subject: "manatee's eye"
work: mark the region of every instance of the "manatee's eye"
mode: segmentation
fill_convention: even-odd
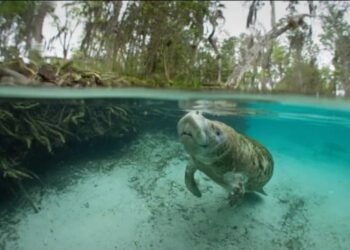
[[[216,135],[219,136],[220,136],[221,132],[220,134],[220,131],[216,131]]]
[[[199,115],[199,111],[196,111],[196,114]]]

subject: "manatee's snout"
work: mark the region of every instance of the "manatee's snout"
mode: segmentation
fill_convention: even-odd
[[[194,142],[200,145],[200,146],[204,146],[207,145],[207,137],[206,133],[208,120],[198,111],[191,111],[183,117],[180,120],[177,125],[177,130],[180,137],[183,143],[185,144],[189,142]]]

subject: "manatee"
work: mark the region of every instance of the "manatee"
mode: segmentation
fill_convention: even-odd
[[[198,170],[202,172],[229,192],[229,204],[233,205],[239,202],[246,192],[258,192],[264,194],[263,187],[272,177],[274,164],[272,156],[268,150],[257,141],[237,132],[235,129],[221,122],[207,119],[198,111],[191,111],[179,120],[177,127],[178,134],[186,152],[190,155],[190,160],[187,165],[185,173],[185,185],[190,192],[197,197],[201,197],[201,193],[194,178],[195,172]]]

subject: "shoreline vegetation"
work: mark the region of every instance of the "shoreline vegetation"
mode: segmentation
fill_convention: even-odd
[[[216,1],[197,2],[175,1],[168,2],[146,1],[118,1],[52,2],[44,1],[15,3],[8,0],[0,3],[0,55],[0,66],[1,84],[74,87],[137,87],[195,89],[209,89],[214,88],[253,93],[295,93],[305,95],[328,96],[347,96],[350,92],[350,65],[349,61],[350,27],[347,16],[350,5],[347,1],[288,1],[278,4],[273,1],[249,1],[245,4],[247,12],[246,19],[246,32],[238,35],[229,34],[224,25],[236,25],[225,19],[225,10],[232,3]],[[264,9],[270,12],[270,30],[262,27],[257,15]],[[276,18],[282,8],[286,9],[282,17]],[[329,56],[326,63],[320,54]],[[49,26],[51,34],[44,34]],[[315,30],[322,28],[316,35]]]
[[[87,60],[66,60],[62,58],[54,57],[49,57],[39,63],[30,62],[26,64],[22,58],[18,58],[0,63],[0,86],[17,86],[40,87],[86,88],[122,88],[126,87],[159,88],[172,89],[195,90],[226,90],[234,92],[268,94],[294,94],[310,96],[316,96],[335,97],[332,91],[303,90],[294,88],[286,88],[282,87],[271,89],[262,89],[254,88],[250,89],[243,86],[237,89],[218,82],[184,82],[180,84],[176,82],[159,77],[146,77],[130,76],[108,71],[98,70],[93,59]]]

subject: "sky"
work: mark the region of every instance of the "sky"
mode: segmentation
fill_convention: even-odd
[[[246,21],[249,8],[247,3],[244,1],[222,1],[225,6],[223,13],[226,21],[220,33],[218,33],[218,37],[219,41],[232,36],[237,36],[241,33],[246,33],[250,31],[246,27]],[[266,1],[264,5],[257,15],[257,27],[261,28],[264,30],[269,31],[271,27],[270,24],[270,6],[269,1]],[[48,16],[45,20],[43,30],[43,35],[46,42],[58,32],[52,27],[52,18]],[[275,1],[276,9],[276,19],[277,21],[287,13],[286,9],[287,3],[283,1]],[[318,37],[322,31],[321,25],[318,20],[308,19],[307,22],[313,24],[313,37],[315,41],[319,43]],[[326,50],[319,54],[319,61],[321,65],[328,65],[331,61],[331,56]],[[72,48],[76,47],[81,37],[83,30],[82,25],[79,25],[72,39]],[[55,14],[59,16],[63,23],[64,21],[64,10],[61,6],[68,1],[56,1],[56,5]],[[62,50],[60,47],[58,42],[56,42],[52,51],[45,52],[49,56],[62,56]],[[308,13],[307,1],[301,1],[297,7],[298,13]],[[347,18],[350,22],[350,13]]]
[[[230,35],[234,35],[236,36],[242,33],[248,32],[248,29],[246,29],[246,22],[249,9],[248,3],[244,1],[223,1],[225,6],[224,12],[224,16],[226,20],[225,26],[224,28],[228,31]],[[269,1],[266,1],[263,7],[258,11],[257,18],[257,25],[264,28],[268,31],[271,27],[270,22],[270,6]],[[275,1],[276,15],[276,20],[278,20],[287,14],[286,8],[288,3],[281,1]],[[297,6],[301,13],[309,13],[305,2],[298,6]]]

